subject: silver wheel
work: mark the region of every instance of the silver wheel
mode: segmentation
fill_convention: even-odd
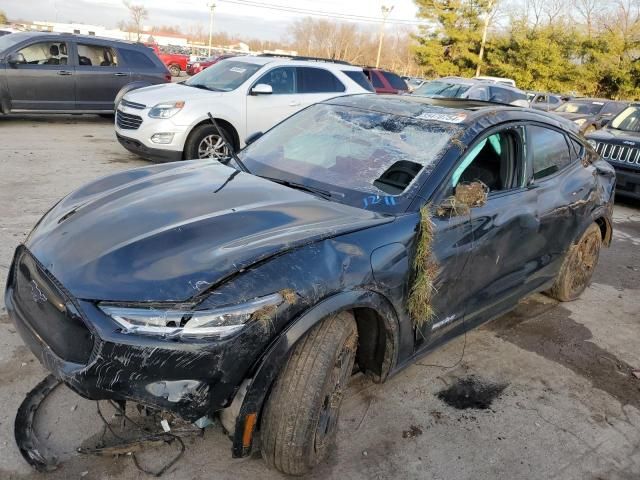
[[[224,140],[218,134],[212,134],[204,137],[200,142],[198,146],[198,158],[202,159],[209,158],[220,160],[228,157],[230,154],[229,150],[225,144]]]

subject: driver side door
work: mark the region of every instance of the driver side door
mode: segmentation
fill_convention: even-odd
[[[296,112],[302,107],[298,92],[296,67],[287,66],[270,69],[251,85],[246,97],[246,137],[258,132],[265,132],[278,123]],[[259,84],[265,84],[271,86],[272,94],[253,94],[251,89]]]
[[[12,111],[29,110],[46,111],[71,110],[75,109],[75,67],[71,51],[73,47],[71,42],[49,40],[33,42],[18,48],[13,54],[21,55],[24,61],[13,65],[7,65],[5,69]]]

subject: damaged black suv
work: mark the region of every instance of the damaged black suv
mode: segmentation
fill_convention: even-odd
[[[65,197],[44,216],[15,254],[6,291],[6,306],[23,339],[43,364],[84,398],[128,400],[175,413],[190,421],[218,412],[233,441],[233,456],[248,455],[259,431],[261,453],[269,465],[289,474],[303,474],[327,456],[336,433],[341,400],[351,374],[358,369],[380,383],[441,343],[513,308],[521,297],[543,290],[563,301],[575,299],[588,285],[602,244],[610,243],[614,173],[570,123],[542,112],[476,101],[364,95],[334,99],[306,108],[256,140],[226,164],[209,160],[156,165],[122,172],[98,180]]]

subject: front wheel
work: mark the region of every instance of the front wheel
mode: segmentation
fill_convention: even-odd
[[[189,137],[185,146],[184,159],[214,159],[220,161],[229,157],[231,153],[223,140],[214,126],[205,124],[200,126],[193,130]],[[228,142],[232,143],[232,138],[229,132],[222,126],[220,128]]]
[[[356,321],[350,312],[342,312],[326,319],[310,331],[296,346],[278,378],[267,402],[261,428],[261,447],[262,455],[268,465],[286,474],[302,475],[308,472],[316,465],[327,458],[336,438],[340,405],[354,365],[358,339]]]
[[[588,286],[592,278],[593,272],[597,264],[602,243],[602,235],[599,226],[593,222],[578,241],[578,242],[572,245],[566,255],[558,275],[553,286],[547,293],[552,297],[563,302],[572,301],[578,298]]]

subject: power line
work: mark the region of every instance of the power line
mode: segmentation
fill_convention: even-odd
[[[383,19],[375,17],[344,13],[315,10],[297,7],[293,7],[280,4],[276,4],[264,3],[252,0],[218,0],[221,2],[253,7],[290,13],[294,13],[329,18],[358,22],[376,23],[379,24],[383,23]],[[386,23],[402,25],[423,25],[429,23],[426,21],[415,20],[407,19],[387,19]]]

